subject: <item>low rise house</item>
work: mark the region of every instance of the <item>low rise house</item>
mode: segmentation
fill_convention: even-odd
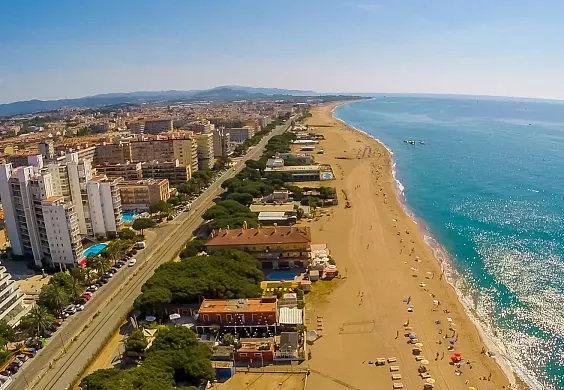
[[[199,331],[204,331],[215,325],[237,332],[243,331],[252,333],[258,329],[264,330],[271,327],[275,331],[278,321],[277,300],[273,298],[214,299],[204,299],[200,306],[198,311],[196,329]]]
[[[209,254],[221,249],[235,249],[247,252],[257,259],[262,269],[270,269],[300,267],[304,267],[308,265],[310,260],[310,253],[311,233],[309,227],[295,227],[276,226],[272,227],[263,227],[255,229],[222,229],[212,232],[211,236],[206,245]]]
[[[262,366],[268,364],[274,360],[275,344],[274,339],[270,338],[259,338],[247,339],[243,338],[240,340],[241,346],[235,351],[234,356],[235,361],[244,362],[253,362]]]
[[[303,165],[301,166],[286,166],[270,168],[268,166],[264,171],[267,176],[272,173],[277,173],[286,174],[288,177],[287,181],[316,181],[321,180],[321,167],[318,165]]]

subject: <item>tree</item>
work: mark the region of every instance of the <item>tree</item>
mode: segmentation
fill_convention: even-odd
[[[43,306],[56,315],[59,315],[62,311],[70,302],[70,297],[63,287],[55,284],[47,284],[42,287],[39,296],[38,301],[39,305]]]
[[[0,342],[3,347],[5,347],[9,341],[10,342],[16,341],[16,333],[14,328],[8,324],[6,320],[2,319],[0,321]]]
[[[126,350],[135,352],[140,353],[144,352],[147,347],[148,343],[141,329],[137,329],[130,334],[126,341],[125,346]]]
[[[95,271],[99,277],[111,268],[111,264],[109,260],[99,255],[91,255],[86,258],[86,268]]]
[[[206,240],[204,239],[199,238],[195,238],[189,242],[184,249],[179,254],[180,258],[187,258],[192,257],[198,255],[198,253],[205,251],[206,247]]]
[[[159,212],[164,213],[169,215],[172,210],[172,206],[171,204],[166,202],[166,201],[161,200],[156,203],[150,206],[149,210],[151,213],[155,213]]]
[[[226,199],[229,200],[233,200],[246,206],[250,206],[253,202],[253,195],[248,193],[232,193],[228,195]]]
[[[135,230],[140,230],[142,235],[144,230],[144,229],[153,228],[156,224],[154,220],[150,218],[139,218],[135,219],[131,227]]]
[[[132,241],[128,240],[117,239],[109,242],[108,246],[104,250],[104,252],[107,256],[108,260],[113,261],[115,266],[118,259],[125,255],[129,250],[132,246]]]
[[[129,228],[125,228],[118,232],[118,237],[123,240],[135,240],[136,236],[136,235],[135,231]]]
[[[202,297],[224,299],[260,297],[261,291],[259,284],[263,279],[263,273],[258,269],[256,259],[244,252],[233,250],[221,250],[208,256],[199,256],[182,259],[178,262],[166,263],[158,267],[153,275],[142,287],[142,293],[135,301],[136,308],[147,311],[152,310],[159,304],[172,303],[198,303]]]
[[[235,343],[235,339],[234,335],[227,333],[222,338],[222,344],[228,346],[232,345]]]
[[[37,337],[45,335],[45,331],[51,328],[55,324],[56,320],[54,316],[48,312],[46,308],[39,305],[35,305],[30,311],[29,313],[22,318],[20,323],[20,327],[28,333],[32,337]]]

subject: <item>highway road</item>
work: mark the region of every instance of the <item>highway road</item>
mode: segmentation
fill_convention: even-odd
[[[222,192],[221,185],[224,181],[232,177],[241,170],[248,159],[258,159],[266,143],[272,136],[280,134],[287,130],[290,120],[287,125],[279,126],[254,147],[230,169],[217,180],[197,199],[193,202],[191,212],[183,213],[175,219],[147,232],[147,249],[138,252],[136,265],[130,268],[124,267],[104,286],[95,293],[93,299],[85,305],[85,310],[70,317],[50,339],[46,346],[32,359],[25,363],[17,374],[12,377],[12,382],[8,388],[12,390],[36,389],[41,390],[57,390],[68,389],[90,362],[128,314],[136,297],[140,294],[142,285],[150,278],[159,265],[172,260],[183,248],[186,242],[192,237],[192,232],[203,223],[201,216],[213,203],[213,199]]]

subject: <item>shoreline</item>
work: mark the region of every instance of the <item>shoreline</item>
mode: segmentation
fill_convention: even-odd
[[[325,105],[315,110],[321,111],[320,115],[315,115],[306,122],[322,135],[327,132],[322,128],[316,128],[316,123],[323,115],[323,110],[330,110],[329,116],[345,128],[336,130],[341,138],[363,138],[369,140],[365,145],[374,142],[378,144],[379,148],[385,151],[381,157],[383,160],[380,165],[385,171],[388,167],[391,171],[382,173],[384,176],[389,175],[391,182],[386,184],[391,184],[395,199],[405,217],[409,218],[411,223],[417,226],[417,230],[421,236],[421,241],[432,254],[432,259],[437,267],[440,267],[440,272],[445,274],[445,278],[452,272],[456,272],[449,263],[448,253],[431,235],[423,220],[419,220],[415,214],[409,208],[403,193],[403,184],[397,179],[395,169],[395,163],[393,159],[393,153],[382,141],[362,130],[358,129],[338,118],[334,114],[334,110],[341,105],[350,104],[355,102],[339,102]],[[511,388],[524,388],[522,382],[514,375],[513,371],[503,358],[503,354],[498,349],[496,344],[488,338],[487,334],[468,310],[467,306],[463,301],[464,296],[460,292],[455,283],[451,283],[448,279],[444,285],[449,288],[455,296],[456,303],[462,306],[465,318],[465,322],[467,322],[477,334],[479,338],[479,344],[484,345],[496,353],[494,363],[497,368],[503,372],[503,376],[511,383]],[[348,157],[351,162],[352,167],[349,169],[355,169],[361,163],[353,164],[356,159],[353,157]],[[357,135],[351,137],[345,133],[348,129]],[[345,171],[339,164],[339,160],[335,163],[345,176]],[[398,211],[392,205],[388,205],[393,214]],[[478,382],[473,385],[483,388],[484,382]],[[482,355],[478,360],[493,360]],[[452,388],[450,382],[445,382],[446,388]],[[326,152],[331,149],[324,145],[324,149]],[[319,126],[328,127],[338,127],[325,125]],[[386,199],[384,194],[384,204],[387,204]],[[394,223],[399,225],[399,222],[394,219]],[[345,157],[336,157],[334,158],[345,159]],[[501,385],[494,388],[504,388]],[[355,142],[363,142],[357,139]],[[322,225],[320,231],[324,230]],[[328,247],[332,248],[330,242]],[[326,184],[333,186],[333,183]],[[374,198],[375,202],[379,198]],[[399,237],[400,232],[396,233]],[[473,356],[473,360],[477,356]]]
[[[396,163],[393,158],[394,153],[383,141],[363,130],[356,127],[337,117],[334,111],[339,107],[354,103],[359,101],[337,103],[331,110],[331,116],[345,126],[374,140],[382,146],[388,153],[392,168],[392,174],[395,184],[396,196],[406,215],[417,225],[426,245],[430,248],[445,277],[446,281],[454,291],[465,310],[467,317],[471,320],[480,336],[481,340],[488,350],[496,353],[493,358],[505,374],[513,386],[520,389],[526,390],[541,386],[536,380],[526,373],[527,369],[520,366],[507,357],[506,349],[502,342],[494,336],[491,328],[476,314],[472,308],[471,298],[462,291],[461,287],[465,282],[464,278],[455,267],[452,260],[452,256],[446,249],[432,234],[430,228],[424,220],[416,215],[410,208],[404,193],[405,187],[397,177]]]

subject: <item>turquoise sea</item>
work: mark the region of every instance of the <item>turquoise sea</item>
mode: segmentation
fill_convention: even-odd
[[[393,153],[400,198],[428,236],[429,243],[437,249],[438,258],[446,257],[453,271],[451,281],[459,291],[470,314],[474,314],[484,331],[516,372],[535,389],[564,389],[564,102],[468,97],[419,97],[379,96],[373,99],[344,105],[335,110],[336,117],[382,141]],[[425,142],[412,145],[402,142],[409,139]]]

